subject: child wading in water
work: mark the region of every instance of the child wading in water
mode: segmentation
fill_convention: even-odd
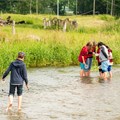
[[[6,71],[3,75],[2,79],[4,82],[4,78],[9,74],[10,71],[11,73],[10,77],[10,81],[9,96],[9,102],[8,106],[6,110],[10,110],[12,108],[14,93],[15,95],[15,90],[17,87],[18,102],[18,111],[22,110],[21,109],[22,98],[23,86],[23,82],[25,81],[27,89],[28,89],[28,82],[27,75],[26,66],[23,61],[24,61],[25,54],[23,52],[19,52],[18,55],[17,59],[11,63],[7,70]]]
[[[98,48],[100,48],[99,59],[101,63],[102,75],[101,77],[105,80],[107,80],[107,75],[109,64],[109,57],[108,50],[104,43],[100,42],[98,44]]]
[[[89,67],[86,63],[88,57],[92,55],[90,55],[88,54],[89,50],[90,48],[91,50],[92,44],[93,43],[89,42],[81,49],[79,56],[78,55],[78,60],[80,63],[80,69],[81,67],[80,73],[80,77],[87,76],[89,76],[91,65],[92,61],[90,61],[90,62],[89,65],[90,63]],[[86,67],[85,68],[85,66],[86,66]]]
[[[108,50],[109,60],[109,64],[108,68],[109,76],[110,80],[112,77],[112,73],[111,69],[112,71],[113,59],[112,50],[107,46],[106,46]]]

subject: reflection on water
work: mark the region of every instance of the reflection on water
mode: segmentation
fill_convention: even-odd
[[[81,82],[81,83],[90,84],[94,84],[95,81],[99,83],[110,83],[111,81],[111,79],[109,78],[106,80],[104,80],[99,77],[82,77],[80,78]]]
[[[0,92],[0,120],[54,120],[108,120],[119,120],[120,118],[120,95],[119,97],[120,89],[120,80],[119,76],[120,70],[119,68],[113,68],[113,77],[111,81],[104,81],[98,78],[98,72],[93,72],[91,73],[91,77],[86,77],[80,78],[79,75],[79,67],[69,67],[65,68],[52,68],[30,69],[28,73],[30,85],[30,90],[28,91],[24,88],[22,112],[17,112],[17,96],[15,96],[12,111],[8,111],[6,114],[5,109],[7,105],[8,82],[5,83],[7,84],[2,85],[0,84],[1,91]]]
[[[9,111],[5,114],[7,114],[7,120],[27,120],[27,117],[25,113],[20,112],[16,111],[18,112],[14,111],[13,113],[13,111]]]
[[[94,78],[90,77],[82,77],[81,80],[82,83],[88,84],[92,84],[92,79]]]

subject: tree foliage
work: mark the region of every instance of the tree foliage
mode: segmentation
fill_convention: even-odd
[[[0,0],[0,11],[4,12],[5,13],[12,13],[29,14],[31,10],[32,13],[36,13],[37,11],[36,9],[38,8],[38,13],[43,14],[49,13],[54,14],[58,13],[57,12],[57,0]],[[60,15],[64,15],[66,11],[66,6],[69,10],[74,11],[75,14],[76,12],[76,1],[77,1],[77,14],[92,14],[93,12],[93,2],[94,0],[63,0],[59,0],[59,11]],[[95,0],[96,5],[95,7],[96,13],[101,14],[110,14],[111,12],[111,6],[112,0]],[[115,15],[120,16],[120,0],[113,0],[113,15]]]

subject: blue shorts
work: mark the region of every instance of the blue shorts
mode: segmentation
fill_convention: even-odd
[[[85,69],[85,65],[84,64],[80,62],[80,67],[83,71]]]
[[[16,87],[17,89],[17,95],[20,96],[22,95],[23,89],[23,85],[10,85],[9,95],[13,95],[14,97],[15,91]]]
[[[108,71],[109,61],[108,60],[106,61],[101,62],[101,66],[102,72],[107,72]]]
[[[110,64],[108,67],[108,72],[110,72],[112,68],[112,66]]]

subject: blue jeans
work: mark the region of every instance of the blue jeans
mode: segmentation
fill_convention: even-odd
[[[92,58],[87,58],[86,63],[85,69],[83,70],[88,71],[91,69],[92,63]]]

